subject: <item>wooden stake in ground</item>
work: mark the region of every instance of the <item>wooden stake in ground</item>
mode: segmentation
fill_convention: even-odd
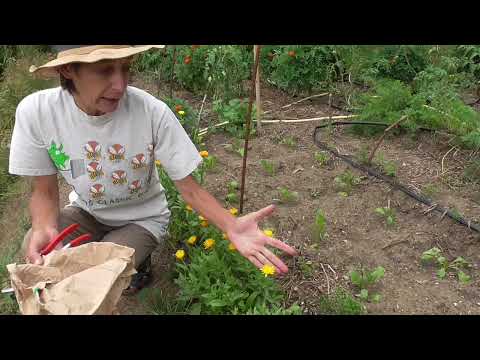
[[[257,51],[255,55],[255,60],[253,65],[252,78],[252,85],[247,115],[246,120],[245,139],[244,146],[244,152],[242,170],[242,176],[240,196],[240,207],[239,211],[241,215],[243,212],[244,195],[245,187],[245,183],[246,167],[248,151],[248,144],[250,132],[252,108],[255,94],[256,82],[256,77],[259,64],[260,45],[257,46]]]
[[[405,115],[398,120],[394,123],[384,130],[384,132],[378,141],[376,145],[372,151],[368,160],[368,165],[371,165],[371,163],[375,154],[376,151],[383,141],[383,140],[389,131],[393,128],[397,126],[402,122],[407,119],[407,116]]]
[[[260,134],[262,130],[261,123],[262,108],[261,99],[260,78],[260,68],[258,65],[257,67],[255,83],[256,103],[257,128],[257,132]],[[254,61],[256,61],[257,55],[259,52],[259,47],[258,45],[254,45]]]

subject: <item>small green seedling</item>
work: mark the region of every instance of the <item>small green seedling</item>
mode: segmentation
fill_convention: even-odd
[[[314,239],[318,241],[324,239],[326,235],[327,225],[326,219],[322,211],[320,209],[316,211],[315,219],[313,229],[313,231]]]
[[[279,188],[280,201],[283,203],[293,203],[299,200],[299,196],[298,192],[288,190],[288,189],[284,187],[280,187],[282,188]]]
[[[280,141],[280,144],[288,146],[290,148],[295,148],[297,146],[297,142],[295,138],[291,136],[288,136],[286,137]]]
[[[429,263],[436,262],[438,266],[437,275],[439,279],[444,279],[449,271],[457,271],[458,280],[463,284],[468,284],[472,278],[460,269],[469,267],[469,263],[462,257],[458,257],[450,263],[442,254],[442,252],[439,248],[435,247],[426,251],[422,254],[421,259],[423,263]]]
[[[366,309],[364,305],[354,299],[345,289],[337,288],[333,294],[329,295],[323,295],[319,297],[319,306],[321,314],[338,315],[360,315],[365,313]]]
[[[360,293],[356,295],[364,301],[368,301],[369,299],[374,302],[381,302],[381,294],[370,294],[368,288],[384,277],[385,271],[383,267],[379,266],[372,271],[365,271],[363,268],[359,271],[351,271],[350,276],[351,282],[360,289]]]
[[[268,175],[273,176],[275,175],[277,166],[276,165],[273,161],[265,160],[263,159],[259,161],[263,169]]]
[[[381,152],[377,157],[376,162],[385,174],[392,177],[396,176],[397,170],[397,166],[395,162],[394,161],[386,160],[383,154]]]
[[[362,164],[364,165],[368,165],[369,163],[369,159],[370,155],[368,146],[362,146],[361,148],[356,155],[357,160]]]
[[[424,186],[422,190],[425,195],[431,198],[432,197],[438,193],[439,191],[438,187],[434,184],[433,183],[429,183]]]
[[[311,260],[307,260],[300,258],[298,264],[300,269],[302,273],[305,277],[307,277],[311,276],[314,270],[313,264]]]
[[[239,190],[240,186],[238,182],[234,180],[228,183],[228,191],[229,193],[233,193],[237,190]]]
[[[323,166],[327,164],[330,160],[330,156],[327,152],[323,151],[319,152],[315,152],[314,157],[314,158],[316,162],[319,166]]]
[[[243,158],[244,156],[244,148],[239,148],[235,150],[237,151],[236,152],[239,156]]]
[[[233,203],[238,203],[239,201],[238,195],[235,193],[231,192],[227,194],[225,199],[228,203],[232,204]]]
[[[215,157],[216,156],[210,155],[203,159],[203,165],[205,170],[210,171],[208,170],[212,170],[216,167],[217,163],[217,158]]]
[[[380,207],[375,209],[375,213],[376,213],[380,215],[385,218],[387,226],[393,226],[396,222],[396,215],[395,210],[389,207]]]
[[[339,195],[344,196],[344,197],[349,196],[355,186],[360,185],[362,178],[354,175],[350,170],[346,170],[346,171],[334,178],[335,188],[339,191]]]

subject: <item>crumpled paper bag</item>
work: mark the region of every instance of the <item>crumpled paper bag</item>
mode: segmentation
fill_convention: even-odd
[[[31,264],[11,264],[7,266],[13,288],[22,314],[27,315],[106,315],[117,314],[116,305],[124,289],[129,286],[132,275],[136,273],[133,262],[134,249],[107,242],[92,242],[80,246],[63,250],[54,251],[44,257],[44,264],[40,266]]]

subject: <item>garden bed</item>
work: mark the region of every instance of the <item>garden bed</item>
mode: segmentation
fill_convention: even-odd
[[[480,258],[479,235],[449,219],[431,212],[424,214],[427,207],[374,178],[366,177],[353,189],[348,197],[340,196],[334,178],[348,169],[348,165],[338,159],[321,166],[315,161],[314,154],[319,151],[312,138],[316,123],[293,125],[265,125],[263,134],[251,140],[248,163],[245,212],[255,211],[279,200],[279,186],[299,193],[298,201],[291,204],[277,204],[277,210],[263,226],[275,229],[275,236],[298,249],[302,255],[294,259],[284,257],[290,269],[289,274],[278,279],[286,294],[286,307],[297,301],[305,313],[318,314],[328,312],[322,299],[341,288],[355,297],[359,290],[351,284],[350,272],[364,268],[370,270],[382,265],[386,275],[369,289],[381,295],[380,303],[363,302],[369,314],[480,314],[480,295],[478,273]],[[440,139],[427,134],[413,140],[407,135],[388,138],[379,149],[384,158],[395,162],[398,168],[396,175],[401,183],[429,190],[435,200],[444,206],[456,209],[472,221],[480,220],[480,208],[475,197],[479,187],[461,180],[469,153],[452,151],[444,158],[450,147]],[[241,156],[225,148],[233,139],[222,133],[216,133],[205,140],[208,151],[219,159],[216,170],[207,175],[206,186],[216,198],[223,202],[227,193],[227,182],[241,178]],[[449,261],[461,255],[472,265],[465,272],[473,278],[468,285],[460,284],[454,271],[443,280],[436,277],[436,266],[422,264],[420,260],[423,252],[437,246]],[[325,132],[326,141],[344,154],[356,155],[365,146],[371,149],[375,142],[374,138],[361,138],[350,134],[345,127],[331,132]],[[154,257],[157,285],[175,291],[172,281],[173,255],[166,247],[157,251]],[[322,98],[296,105],[283,114],[283,118],[335,115]],[[267,87],[263,92],[264,108],[277,108],[296,100]],[[311,231],[317,209],[322,209],[327,221],[327,236],[320,240],[314,240]],[[386,207],[389,202],[396,213],[395,224],[390,227],[374,210],[379,207]],[[135,298],[122,299],[122,310],[127,313],[145,312]],[[259,161],[263,159],[278,164],[279,168],[274,176],[267,175]],[[289,146],[280,143],[287,138],[295,139],[296,145]],[[360,177],[367,175],[351,168],[352,173]],[[178,97],[189,98],[188,94],[177,94]]]

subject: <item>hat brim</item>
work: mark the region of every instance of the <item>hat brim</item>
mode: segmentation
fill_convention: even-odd
[[[104,48],[95,50],[88,54],[82,55],[74,54],[55,59],[39,67],[32,65],[29,70],[31,73],[35,73],[41,76],[48,77],[54,77],[58,76],[57,67],[71,63],[94,63],[103,60],[112,60],[126,58],[154,48],[160,49],[165,47],[165,45],[144,45],[142,46],[135,46],[123,48],[118,48],[114,49],[110,48]]]

